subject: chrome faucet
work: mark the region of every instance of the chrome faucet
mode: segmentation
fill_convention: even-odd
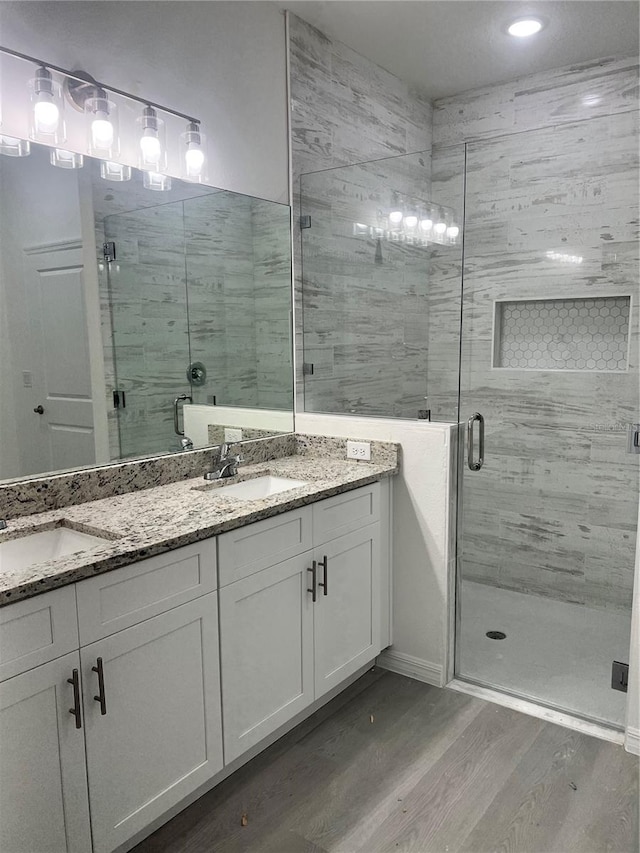
[[[204,474],[204,479],[209,481],[232,477],[238,473],[238,465],[242,460],[240,456],[230,454],[231,443],[224,442],[221,447],[219,457],[212,470]]]

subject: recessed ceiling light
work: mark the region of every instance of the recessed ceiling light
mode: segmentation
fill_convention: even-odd
[[[543,27],[543,23],[540,19],[531,17],[532,18],[521,18],[514,21],[509,25],[507,31],[510,35],[521,38],[533,35],[539,32]]]

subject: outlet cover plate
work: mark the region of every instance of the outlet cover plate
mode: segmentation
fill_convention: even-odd
[[[371,446],[369,442],[365,442],[347,441],[347,458],[361,460],[371,460]]]

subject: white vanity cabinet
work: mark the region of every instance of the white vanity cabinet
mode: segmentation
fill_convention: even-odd
[[[382,554],[381,520],[380,505],[381,484],[376,483],[220,536],[219,540],[221,665],[225,760],[228,764],[369,662],[387,645],[381,633],[381,591],[388,582],[388,562]],[[268,544],[284,540],[273,535],[275,530],[312,531],[310,537],[293,535],[285,544],[289,550],[297,540],[298,555],[277,563],[278,550]],[[222,586],[238,574],[248,575]]]
[[[79,678],[80,662],[77,650],[0,683],[0,850],[4,853],[33,853],[37,851],[56,853],[84,853],[91,850],[91,843],[83,729],[76,727],[76,717],[69,713],[70,709],[76,710],[81,723],[81,703],[78,680],[77,701],[74,705],[74,687],[66,679]]]
[[[0,852],[5,853],[89,853],[107,853],[127,841],[215,775],[223,767],[218,642],[218,614],[215,539],[175,550],[0,609],[0,678],[12,674],[0,684]],[[12,675],[21,665],[24,672]]]
[[[249,752],[369,663],[389,644],[389,482],[384,481],[350,491],[142,561],[0,608],[0,853],[108,853],[129,847],[174,808],[230,771],[224,767]]]
[[[88,778],[94,846],[94,853],[107,853],[128,840],[222,769],[218,649],[217,592],[213,592],[81,649]]]
[[[215,539],[209,539],[79,583],[77,589],[87,763],[94,853],[107,853],[128,840],[222,769],[222,751],[218,641],[218,614]]]
[[[73,585],[0,608],[0,851],[8,853],[32,853],[36,851],[55,851],[59,853],[84,853],[91,849],[81,697],[81,686],[75,589]]]

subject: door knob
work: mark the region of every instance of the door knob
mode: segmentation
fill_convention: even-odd
[[[37,405],[39,406],[35,407],[33,411],[36,413],[41,415],[44,414],[44,409],[42,405]]]

